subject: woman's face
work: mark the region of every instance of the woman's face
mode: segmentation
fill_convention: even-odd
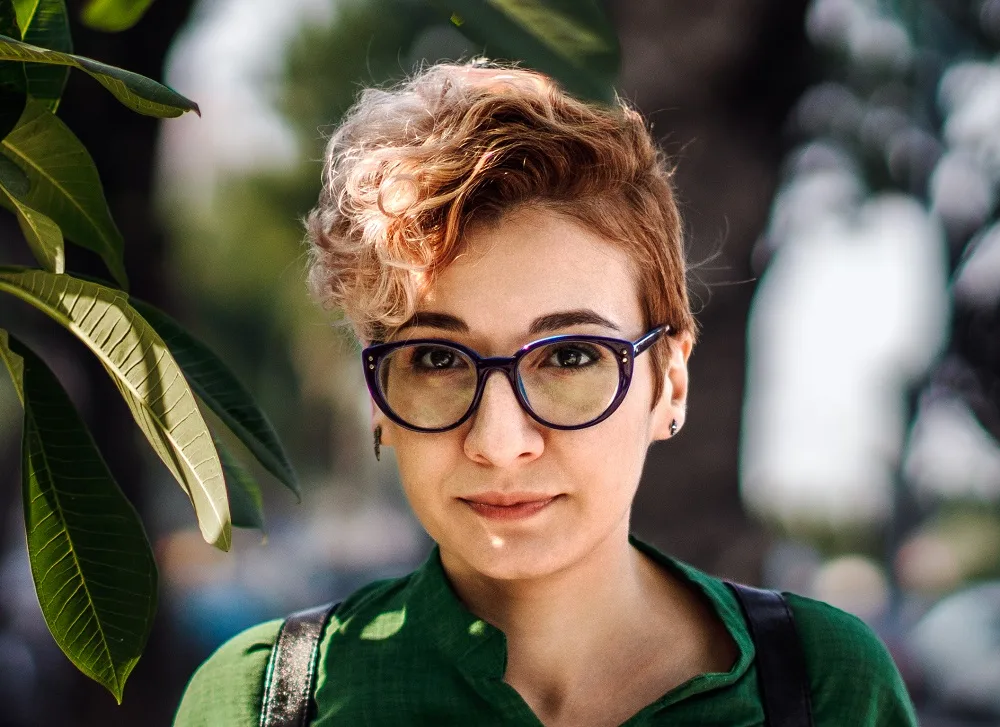
[[[418,519],[440,547],[445,566],[502,580],[538,578],[565,569],[615,538],[625,543],[630,509],[650,442],[668,437],[671,420],[683,421],[690,339],[683,335],[671,341],[672,355],[660,400],[652,402],[653,378],[649,351],[636,358],[631,387],[621,406],[605,422],[577,431],[552,430],[539,424],[522,410],[505,375],[491,372],[476,414],[456,429],[436,434],[413,432],[391,422],[376,410],[373,420],[383,428],[383,444],[394,447],[404,490]],[[551,211],[527,208],[507,216],[497,224],[475,228],[463,242],[463,254],[440,274],[419,305],[416,325],[404,327],[396,338],[444,338],[465,344],[484,356],[509,356],[531,340],[563,333],[585,333],[634,340],[646,333],[634,277],[625,254],[574,221]],[[590,318],[597,322],[571,322]]]

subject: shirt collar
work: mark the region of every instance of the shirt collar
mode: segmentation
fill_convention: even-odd
[[[473,676],[502,678],[506,668],[506,638],[500,630],[479,618],[467,609],[452,588],[442,565],[439,547],[435,545],[423,565],[416,571],[410,584],[413,591],[412,604],[419,604],[413,615],[413,625],[428,635],[427,643],[441,652],[445,659]]]
[[[701,674],[670,691],[655,703],[657,709],[666,707],[692,695],[734,684],[745,675],[754,659],[755,651],[753,640],[735,595],[723,582],[683,562],[670,557],[633,536],[629,536],[630,543],[641,552],[692,585],[704,595],[737,646],[737,658],[729,671]]]
[[[441,563],[439,548],[435,545],[424,564],[415,572],[410,582],[413,626],[426,633],[428,647],[439,650],[448,661],[455,664],[470,677],[502,679],[506,668],[506,638],[500,630],[477,617],[464,606],[450,584]],[[630,542],[635,548],[695,587],[704,595],[736,644],[738,653],[735,663],[728,672],[702,674],[675,688],[656,703],[658,707],[665,707],[693,694],[729,685],[741,678],[754,658],[754,645],[738,602],[730,589],[721,581],[687,564],[669,557],[635,537],[630,537]]]

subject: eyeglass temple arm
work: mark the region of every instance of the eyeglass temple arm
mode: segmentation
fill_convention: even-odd
[[[670,325],[663,325],[653,330],[637,341],[633,343],[633,347],[634,351],[633,355],[636,356],[640,354],[655,343],[662,335],[667,334],[672,330]]]

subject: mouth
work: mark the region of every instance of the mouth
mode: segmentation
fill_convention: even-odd
[[[488,519],[506,521],[526,519],[540,512],[562,496],[531,493],[485,493],[467,498],[458,498],[479,515]]]

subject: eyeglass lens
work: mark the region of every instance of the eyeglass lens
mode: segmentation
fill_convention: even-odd
[[[517,378],[521,395],[535,415],[546,422],[559,426],[577,426],[597,419],[611,406],[618,392],[620,377],[617,353],[606,344],[583,340],[562,340],[534,348],[518,361]],[[448,427],[461,419],[467,412],[475,397],[477,378],[475,362],[459,349],[441,344],[416,344],[395,349],[380,361],[378,379],[382,394],[387,404],[398,417],[412,426],[429,429]]]

